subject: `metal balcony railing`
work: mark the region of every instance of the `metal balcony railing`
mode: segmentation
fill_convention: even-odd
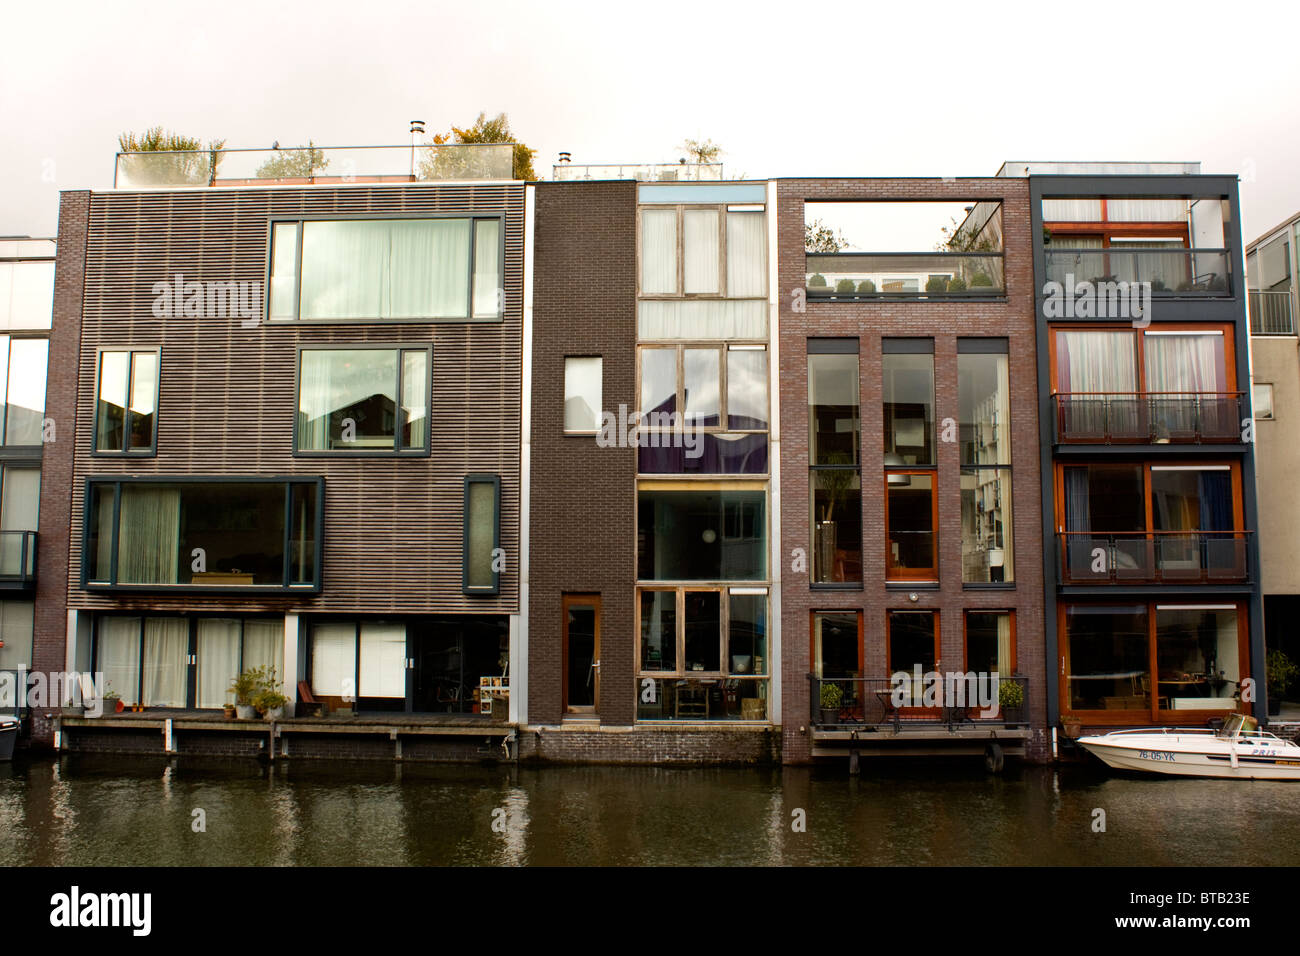
[[[708,181],[715,182],[724,180],[722,163],[612,164],[584,164],[558,163],[552,166],[554,182],[594,180],[634,180],[640,182],[695,182]]]
[[[36,579],[36,563],[37,531],[14,531],[0,531],[0,590],[28,589],[34,586]]]
[[[994,688],[991,675],[943,674],[942,687],[933,687],[927,694],[925,682],[917,686],[911,673],[890,677],[819,678],[809,673],[811,727],[818,728],[891,725],[899,732],[906,727],[947,727],[951,730],[959,725],[1009,726],[1027,723],[1029,712],[1029,678],[1017,675],[999,676]],[[1019,685],[1019,706],[1001,706],[1005,686]],[[838,694],[827,691],[827,700],[823,701],[823,688],[837,687]],[[837,698],[837,706],[822,706]],[[980,700],[980,694],[989,703],[986,707]],[[983,716],[992,709],[993,716]]]
[[[932,298],[996,296],[1005,294],[1003,252],[867,252],[863,253],[805,253],[805,287],[808,297],[841,301],[854,301],[887,298]]]
[[[1119,393],[1076,392],[1054,394],[1055,412],[1055,442],[1060,443],[1146,443],[1239,443],[1243,442],[1244,393],[1144,392]]]
[[[1225,584],[1248,583],[1251,578],[1248,545],[1252,531],[1175,531],[1171,532],[1057,532],[1059,582],[1064,585],[1146,584]]]
[[[1050,247],[1045,252],[1046,279],[1068,286],[1085,281],[1093,283],[1150,282],[1152,296],[1228,296],[1232,292],[1228,249],[1186,249],[1182,250],[1105,248],[1079,249]]]
[[[1254,335],[1294,335],[1295,329],[1291,303],[1291,293],[1287,291],[1248,291],[1248,303],[1250,318],[1250,332]]]

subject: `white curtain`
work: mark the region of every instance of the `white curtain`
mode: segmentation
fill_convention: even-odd
[[[1111,221],[1140,222],[1186,222],[1188,214],[1187,201],[1178,199],[1157,199],[1109,198],[1107,202],[1107,219]]]
[[[200,708],[217,708],[234,701],[233,695],[228,693],[228,688],[239,672],[239,638],[240,622],[236,619],[202,618],[197,623],[196,705]]]
[[[1042,199],[1042,217],[1044,222],[1095,222],[1101,220],[1101,199]]]
[[[765,339],[767,335],[768,306],[766,300],[652,300],[638,302],[638,332],[641,340],[686,339]]]
[[[1011,619],[1010,614],[998,614],[998,630],[997,634],[998,650],[998,659],[997,664],[999,675],[1004,678],[1010,676],[1012,672],[1011,655]]]
[[[406,641],[405,625],[400,623],[363,622],[360,626],[360,697],[406,698],[405,679]]]
[[[0,495],[0,532],[38,531],[38,509],[40,482],[40,468],[5,467],[3,471],[3,486]],[[11,575],[21,573],[23,535],[6,533],[0,536],[0,573]],[[28,567],[34,567],[34,544],[28,543]]]
[[[392,317],[466,318],[469,305],[469,281],[470,219],[437,219],[389,223],[392,230],[392,265],[388,280],[391,285]]]
[[[122,485],[119,533],[118,583],[155,584],[175,584],[178,580],[180,508],[180,493],[178,489],[145,485]]]
[[[311,686],[314,693],[326,696],[356,697],[355,675],[356,667],[356,626],[349,623],[335,624],[317,624],[312,627],[312,639]]]
[[[402,392],[403,426],[410,429],[404,437],[404,446],[414,448],[425,448],[427,443],[426,432],[428,421],[428,400],[429,378],[427,364],[427,352],[410,350],[403,352]]]
[[[717,294],[719,290],[720,236],[718,210],[711,209],[685,209],[683,215],[683,226],[684,292],[688,294]]]
[[[473,300],[473,313],[475,317],[496,316],[503,306],[503,277],[500,259],[500,220],[480,220],[475,223],[475,246]]]
[[[7,600],[0,602],[0,639],[4,646],[0,648],[0,670],[30,669],[32,664],[34,601],[11,601]]]
[[[243,624],[243,668],[247,670],[260,667],[274,669],[277,681],[283,678],[284,625],[282,619],[246,619]]]
[[[296,317],[297,295],[297,245],[298,223],[279,223],[274,226],[272,269],[270,283],[270,315],[272,319],[292,319]]]
[[[140,618],[100,617],[97,622],[98,633],[97,670],[104,674],[104,691],[110,690],[117,693],[125,705],[137,703],[140,660]]]
[[[727,296],[732,297],[766,296],[766,233],[764,212],[727,212]]]
[[[188,618],[147,618],[144,627],[143,692],[142,703],[147,706],[168,707],[185,707],[187,698]]]
[[[1155,392],[1199,392],[1218,393],[1226,391],[1226,385],[1223,354],[1223,336],[1214,334],[1157,334],[1147,333],[1144,340],[1147,390]]]
[[[301,314],[302,319],[375,318],[384,317],[382,292],[388,271],[389,255],[388,224],[382,221],[322,221],[302,223]]]
[[[1132,332],[1086,331],[1057,331],[1056,337],[1059,392],[1073,392],[1131,393],[1137,391],[1135,352],[1135,341]]]
[[[642,209],[641,215],[640,256],[641,268],[640,289],[643,294],[673,294],[677,292],[677,214],[675,209]]]
[[[341,353],[322,350],[306,350],[301,353],[299,392],[299,416],[297,445],[300,450],[325,450],[329,448],[329,424],[333,401],[333,390],[331,386],[332,357]]]

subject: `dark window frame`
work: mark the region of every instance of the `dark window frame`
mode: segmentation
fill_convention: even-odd
[[[123,459],[128,458],[157,458],[162,373],[161,346],[141,348],[131,347],[124,348],[98,347],[95,354],[94,390],[92,394],[91,439],[91,457]],[[124,353],[128,355],[126,403],[124,407],[123,446],[119,449],[103,449],[98,446],[99,409],[103,358],[105,354],[115,354]],[[133,449],[129,447],[131,431],[130,426],[130,399],[138,354],[155,354],[157,363],[157,372],[154,395],[154,410],[151,442],[148,448]]]
[[[496,596],[500,594],[500,583],[501,571],[491,570],[492,584],[489,586],[471,586],[470,581],[470,524],[471,520],[470,505],[470,489],[472,484],[489,484],[493,486],[495,501],[493,540],[492,549],[493,553],[500,549],[501,527],[501,478],[498,474],[472,473],[465,476],[463,483],[462,542],[462,592],[466,595]]]

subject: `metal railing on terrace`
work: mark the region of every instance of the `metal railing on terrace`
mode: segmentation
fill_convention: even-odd
[[[813,728],[892,726],[897,732],[907,727],[1007,726],[1027,723],[1029,712],[1029,678],[1017,675],[999,676],[996,689],[991,686],[991,676],[975,675],[975,686],[969,680],[954,680],[951,697],[946,687],[930,690],[928,697],[924,683],[918,685],[908,672],[896,686],[894,677],[851,677],[821,678],[808,674],[810,693],[810,723]],[[986,708],[978,701],[981,693],[991,704]],[[1020,694],[1012,692],[1009,685],[1016,685]],[[1009,702],[1018,698],[1020,702],[1013,706]],[[957,695],[959,683],[961,696],[959,703]]]
[[[1243,420],[1246,416],[1244,393],[1135,392],[1131,393],[1054,393],[1056,443],[1108,444],[1113,443],[1149,444],[1180,443],[1206,443],[1237,444],[1243,442]]]
[[[839,300],[865,300],[879,298],[973,297],[1005,294],[1003,252],[842,252],[838,253],[805,253],[805,288],[809,297]]]
[[[1250,317],[1250,331],[1252,335],[1295,335],[1295,328],[1291,304],[1291,293],[1287,291],[1248,291],[1248,305]]]
[[[120,152],[116,156],[114,189],[271,185],[329,185],[351,183],[405,183],[468,180],[508,180],[513,178],[514,144],[470,144],[418,145],[390,146],[300,147],[295,148]]]
[[[633,164],[582,164],[558,163],[553,165],[553,180],[557,182],[592,180],[634,180],[642,182],[676,182],[723,181],[723,163]]]
[[[1085,281],[1094,283],[1149,282],[1153,296],[1230,296],[1232,291],[1228,266],[1229,254],[1227,249],[1188,249],[1184,250],[1104,248],[1080,249],[1050,247],[1045,251],[1047,280],[1068,285]]]
[[[37,531],[0,531],[0,590],[25,590],[34,586],[36,579],[36,563]]]
[[[1246,583],[1251,579],[1248,563],[1250,532],[1242,531],[1158,531],[1111,533],[1083,532],[1057,532],[1059,583],[1066,585],[1151,584],[1229,584]]]

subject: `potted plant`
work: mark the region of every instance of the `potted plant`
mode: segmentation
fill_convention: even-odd
[[[924,289],[928,293],[937,294],[946,292],[949,285],[949,281],[947,277],[939,275],[933,275],[928,278]]]
[[[970,289],[981,288],[986,288],[991,289],[994,284],[992,278],[985,272],[980,271],[974,273],[971,277],[969,285]]]
[[[101,715],[119,713],[125,709],[119,694],[109,684],[102,697],[102,702]]]
[[[965,292],[967,288],[967,284],[964,278],[958,275],[955,275],[949,280],[946,291],[950,293],[961,292]]]
[[[999,702],[1004,722],[1009,723],[1020,723],[1022,719],[1022,709],[1024,701],[1023,689],[1019,681],[1013,678],[999,680]]]
[[[234,705],[237,717],[242,720],[252,719],[254,715],[254,708],[252,700],[260,689],[262,680],[262,668],[255,668],[242,672],[232,683],[228,691],[236,696]]]
[[[277,721],[283,718],[285,704],[288,702],[288,698],[277,690],[269,689],[262,689],[253,699],[253,707],[265,720]]]
[[[823,275],[819,273],[815,273],[809,279],[806,285],[810,288],[823,288],[827,287],[827,281]]]
[[[236,709],[234,703],[228,703],[223,706],[223,712],[226,719],[233,719],[236,715]]]
[[[839,711],[843,698],[843,692],[837,684],[833,683],[823,682],[820,691],[821,718],[823,724],[838,724]]]
[[[876,285],[872,279],[866,279],[859,283],[857,290],[858,294],[872,294],[876,293],[877,289]]]
[[[836,292],[840,294],[853,294],[856,288],[856,284],[850,279],[845,278],[838,281],[836,285]]]
[[[1282,700],[1291,688],[1300,672],[1300,668],[1281,649],[1273,649],[1267,653],[1266,662],[1268,708],[1268,716],[1279,716]]]

